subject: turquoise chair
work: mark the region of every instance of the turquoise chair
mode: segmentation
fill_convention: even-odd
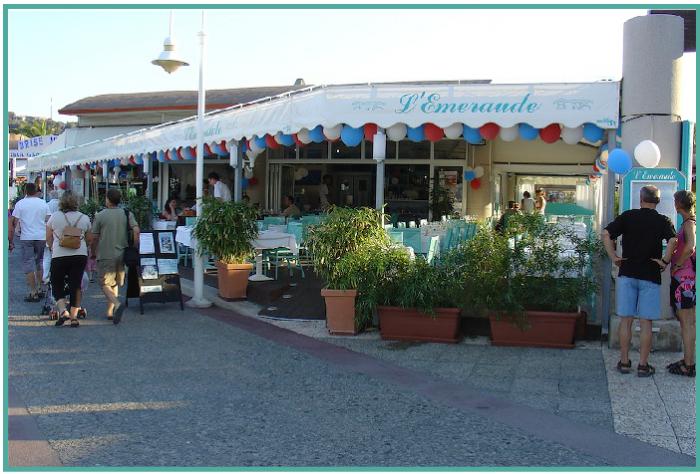
[[[265,222],[261,220],[259,220],[257,221],[256,222],[258,230],[259,231],[263,231],[267,229],[267,226]]]
[[[286,224],[285,219],[285,217],[281,216],[267,216],[263,218],[263,222],[268,226],[272,224],[273,225],[282,225]]]
[[[389,230],[388,232],[390,239],[394,242],[399,244],[403,244],[404,242],[404,236],[403,232],[394,230]]]
[[[197,217],[185,217],[185,226],[193,226],[196,222]]]
[[[464,228],[464,236],[463,240],[468,240],[472,238],[476,235],[477,229],[477,225],[474,223],[467,223],[467,224]]]
[[[416,228],[409,229],[403,229],[403,243],[405,246],[413,248],[414,252],[417,254],[422,253],[422,242],[421,237],[420,230]]]
[[[453,245],[452,240],[454,229],[450,228],[448,228],[447,232],[446,232],[444,237],[440,240],[440,243],[441,253],[445,254],[444,253],[451,249]]]
[[[269,262],[275,266],[275,280],[278,280],[278,270],[281,263],[286,263],[289,269],[290,277],[293,277],[294,272],[292,264],[299,267],[302,277],[305,278],[305,274],[302,261],[302,256],[305,252],[304,241],[304,228],[301,222],[293,222],[287,225],[287,232],[295,236],[298,249],[297,255],[293,254],[289,249],[284,248],[274,249],[270,255],[271,262]]]
[[[425,256],[427,263],[432,264],[436,263],[436,257],[438,256],[439,246],[439,240],[440,240],[438,236],[434,236],[430,238],[429,248]]]

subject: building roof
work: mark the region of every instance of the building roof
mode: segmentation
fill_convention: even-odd
[[[105,94],[84,98],[65,106],[59,110],[59,114],[70,115],[128,112],[177,110],[197,110],[198,91],[163,91],[161,92],[148,92],[121,94]],[[259,99],[309,87],[305,85],[277,86],[210,90],[206,90],[206,108],[210,110],[224,108],[253,101]]]

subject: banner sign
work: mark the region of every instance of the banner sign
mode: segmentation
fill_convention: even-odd
[[[412,128],[429,122],[443,128],[460,122],[474,128],[492,122],[507,128],[523,122],[539,129],[553,123],[575,128],[589,122],[605,129],[616,129],[619,123],[619,83],[606,81],[593,83],[500,85],[496,84],[398,84],[321,87],[207,115],[204,121],[205,140],[209,143],[282,133],[287,134],[296,133],[303,128],[311,129],[319,125],[330,127],[343,123],[357,128],[371,122],[384,129],[401,122]],[[91,161],[100,161],[187,146],[196,146],[195,117],[168,125],[161,125],[92,143],[41,155],[30,163],[30,169],[52,168]]]
[[[676,225],[676,229],[679,229],[682,222],[682,217],[675,211],[674,199],[673,195],[679,190],[687,189],[686,176],[678,170],[673,168],[633,168],[624,176],[623,183],[623,195],[621,201],[622,211],[633,209],[638,209],[640,206],[640,191],[642,187],[649,185],[656,186],[660,191],[661,195],[660,202],[657,206],[656,210],[661,214],[665,215]]]

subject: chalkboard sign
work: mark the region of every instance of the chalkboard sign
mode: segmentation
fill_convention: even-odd
[[[140,260],[138,268],[138,276],[140,308],[140,314],[144,312],[144,303],[154,303],[179,302],[181,310],[184,310],[178,266],[178,257],[174,230],[155,230],[141,233],[139,245]]]

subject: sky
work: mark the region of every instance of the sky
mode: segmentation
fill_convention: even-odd
[[[627,19],[647,13],[641,10],[218,10],[205,10],[206,51],[205,84],[207,89],[287,85],[302,77],[309,84],[428,80],[487,79],[500,83],[549,82],[583,82],[621,78],[623,25]],[[10,10],[8,25],[8,109],[18,114],[49,117],[53,102],[53,118],[65,121],[76,117],[59,115],[56,110],[79,99],[99,94],[175,90],[197,90],[201,10],[174,10],[173,37],[181,57],[192,64],[170,75],[150,63],[161,51],[164,38],[168,35],[169,10]],[[695,121],[695,53],[683,57],[683,118]]]

